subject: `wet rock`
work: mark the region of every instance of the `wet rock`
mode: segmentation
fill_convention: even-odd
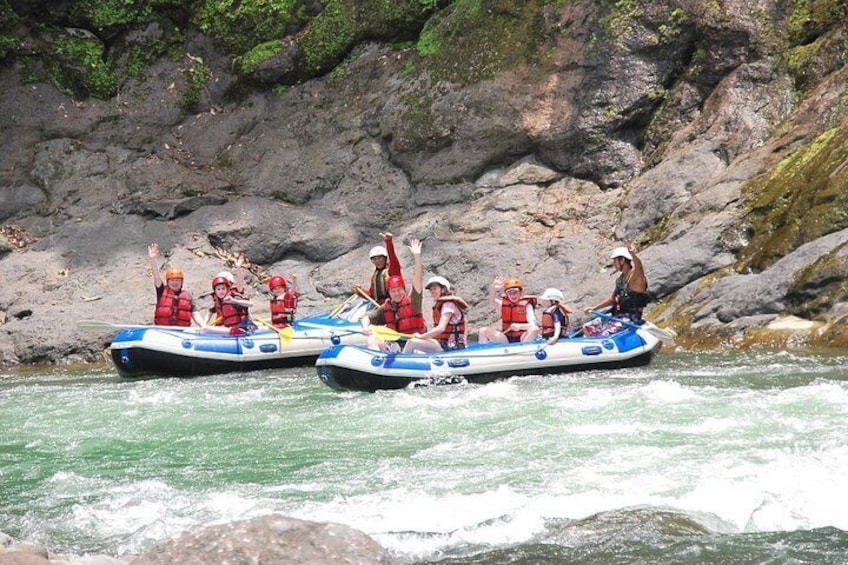
[[[183,534],[171,541],[160,544],[131,561],[131,565],[162,565],[176,563],[286,563],[294,565],[319,563],[356,564],[394,564],[393,556],[368,536],[350,527],[339,524],[310,522],[274,514],[269,516],[205,528]]]

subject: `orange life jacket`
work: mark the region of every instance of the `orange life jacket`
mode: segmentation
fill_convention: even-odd
[[[444,296],[438,298],[433,307],[433,319],[434,327],[438,326],[440,322],[442,313],[442,305],[449,302],[453,303],[457,306],[461,316],[460,320],[457,324],[448,323],[443,332],[433,337],[440,341],[447,341],[451,336],[455,336],[455,341],[464,345],[466,332],[465,313],[469,306],[463,299],[457,296]]]
[[[188,291],[182,290],[178,293],[165,286],[158,300],[154,314],[154,325],[179,326],[187,327],[191,325],[192,317],[192,297]]]
[[[427,331],[426,323],[422,314],[413,306],[411,298],[408,294],[399,303],[395,303],[388,299],[382,304],[383,312],[383,316],[386,326],[400,333],[423,333]]]
[[[502,332],[509,338],[517,338],[525,332],[523,331],[506,331],[512,323],[527,323],[526,310],[527,303],[535,306],[537,302],[537,298],[533,296],[522,296],[517,303],[512,303],[504,294],[502,297],[501,317],[502,323]]]
[[[215,312],[217,316],[221,320],[220,325],[227,327],[234,327],[239,326],[242,320],[248,316],[249,312],[247,308],[231,303],[223,303],[223,299],[219,299],[217,295],[213,295],[215,306]],[[226,295],[241,299],[246,299],[246,297],[235,289],[231,288]]]
[[[561,312],[564,319],[564,323],[561,323],[560,334],[558,337],[566,337],[570,328],[570,324],[568,316],[570,310],[562,304],[556,304],[543,311],[542,317],[541,334],[543,338],[549,338],[554,335],[555,323],[554,313],[557,309]]]
[[[298,295],[291,291],[286,291],[281,297],[275,296],[270,300],[271,319],[272,323],[275,327],[282,328],[288,327],[294,323]]]

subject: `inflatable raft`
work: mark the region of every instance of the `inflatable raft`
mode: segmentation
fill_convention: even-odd
[[[551,346],[542,340],[525,343],[505,344],[501,343],[471,344],[466,349],[432,354],[382,352],[359,345],[341,344],[325,350],[316,361],[317,372],[323,382],[335,389],[369,391],[406,388],[410,386],[467,383],[483,384],[515,376],[552,374],[601,369],[618,369],[648,365],[662,342],[650,329],[629,324],[613,335],[603,336],[586,336],[563,338]]]
[[[365,344],[366,338],[362,335],[359,319],[371,306],[367,300],[359,299],[347,302],[331,314],[324,313],[297,320],[291,327],[281,331],[262,327],[253,333],[242,335],[231,335],[227,328],[181,328],[165,326],[114,326],[120,331],[109,346],[111,358],[119,374],[127,378],[168,376],[187,377],[224,373],[233,373],[313,364],[323,349],[336,344]]]

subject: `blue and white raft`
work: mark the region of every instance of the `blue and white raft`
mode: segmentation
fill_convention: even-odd
[[[114,326],[121,330],[108,347],[115,367],[121,376],[127,378],[168,376],[185,377],[289,367],[313,364],[324,349],[335,344],[365,344],[366,338],[362,335],[359,319],[372,305],[366,300],[356,299],[346,303],[331,314],[323,313],[303,318],[282,333],[263,327],[248,335],[230,335],[227,328],[181,328],[162,326]]]
[[[619,326],[617,333],[604,336],[586,336],[562,338],[552,346],[541,340],[524,343],[505,344],[501,343],[471,344],[466,349],[439,353],[391,353],[374,350],[360,345],[340,344],[325,350],[316,361],[317,372],[323,382],[336,389],[370,391],[405,388],[411,386],[466,383],[481,384],[517,376],[555,374],[598,369],[618,369],[648,365],[662,343],[653,330],[660,330],[652,325],[644,327],[629,324]]]

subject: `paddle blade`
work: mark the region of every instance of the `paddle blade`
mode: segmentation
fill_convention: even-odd
[[[371,330],[376,336],[385,341],[396,341],[398,340],[412,337],[411,335],[398,332],[386,326],[371,326]]]
[[[282,342],[286,344],[290,343],[294,334],[294,329],[290,326],[278,330],[278,334]]]

